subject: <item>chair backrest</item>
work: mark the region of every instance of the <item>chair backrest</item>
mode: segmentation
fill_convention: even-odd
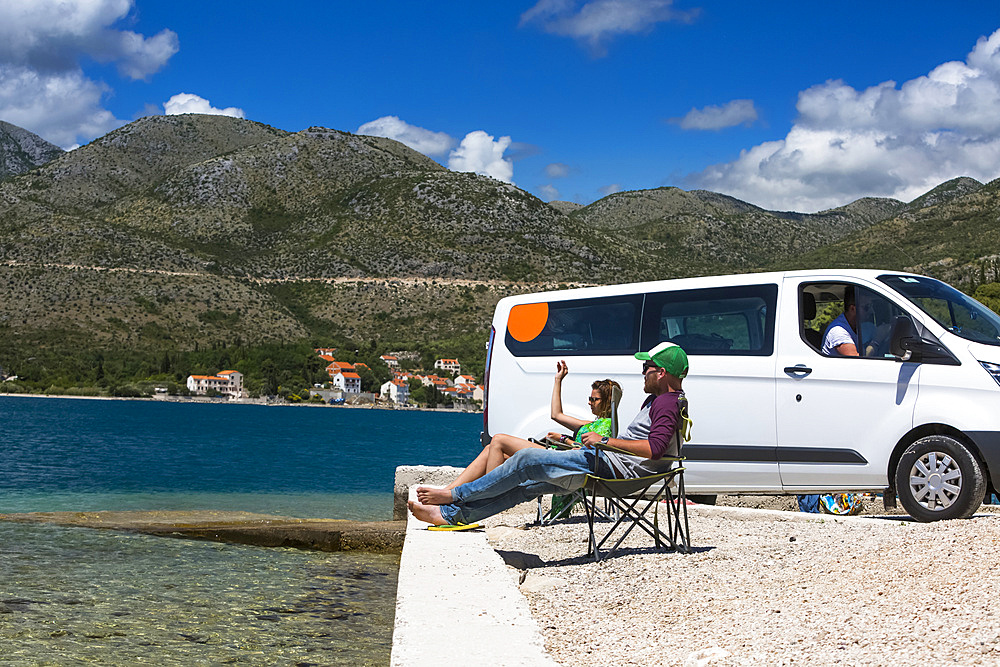
[[[817,307],[815,297],[812,293],[803,291],[801,295],[801,318],[803,321],[807,321],[815,319],[817,312]]]
[[[817,314],[817,307],[815,297],[811,292],[802,292],[800,309],[803,332],[806,342],[818,351],[822,349],[822,334],[818,331],[805,327],[805,323],[814,319]]]
[[[680,420],[675,430],[671,445],[671,449],[676,448],[676,453],[672,453],[668,452],[668,455],[681,457],[683,444],[691,439],[691,428],[693,424],[688,412],[688,402],[685,395],[682,392],[678,400],[679,408]]]
[[[622,391],[620,387],[613,385],[611,395],[611,411],[610,415],[611,425],[611,438],[618,438],[619,428],[618,408],[622,397]]]

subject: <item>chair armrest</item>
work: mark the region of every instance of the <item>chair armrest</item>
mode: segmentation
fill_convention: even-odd
[[[559,450],[566,450],[577,449],[581,446],[576,443],[568,444],[561,441],[546,437],[540,439],[528,438],[529,441],[547,448]]]

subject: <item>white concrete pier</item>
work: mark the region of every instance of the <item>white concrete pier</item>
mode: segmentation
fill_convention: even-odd
[[[510,570],[488,543],[483,531],[443,532],[427,531],[427,524],[409,515],[399,574],[391,664],[395,667],[412,667],[434,664],[473,664],[485,666],[524,666],[555,667],[555,663],[545,650],[543,637],[532,617],[526,600],[519,589],[515,571]],[[416,486],[409,489],[409,497],[414,498]]]

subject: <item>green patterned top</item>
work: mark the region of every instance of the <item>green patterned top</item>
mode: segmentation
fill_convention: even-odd
[[[582,443],[582,435],[588,432],[593,432],[603,436],[611,437],[611,422],[610,418],[599,418],[587,424],[586,424],[579,429],[575,435],[575,442]]]

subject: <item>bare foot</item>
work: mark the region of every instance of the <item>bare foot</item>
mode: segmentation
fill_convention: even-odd
[[[408,506],[415,518],[433,525],[443,525],[449,523],[442,517],[439,506],[434,505],[425,505],[412,501],[408,501]]]
[[[420,503],[427,505],[437,505],[450,504],[454,501],[450,487],[442,489],[428,487],[418,487],[416,491],[416,495]]]

